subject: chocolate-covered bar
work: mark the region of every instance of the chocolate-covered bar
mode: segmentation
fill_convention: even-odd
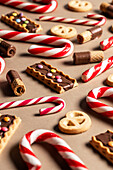
[[[13,57],[14,56],[16,52],[16,48],[12,45],[0,38],[0,55],[3,57]]]
[[[100,10],[105,13],[109,15],[109,16],[113,18],[113,3],[112,5],[105,2],[103,2],[100,6]]]
[[[99,62],[103,60],[104,59],[104,55],[103,51],[85,51],[83,52],[75,52],[73,55],[73,64],[86,64],[95,62]]]
[[[78,85],[76,79],[71,78],[67,75],[66,75],[61,71],[60,71],[56,68],[52,66],[51,65],[46,63],[45,61],[41,61],[40,63],[37,63],[31,66],[28,66],[26,70],[27,73],[34,77],[48,86],[54,90],[59,93],[61,93],[70,89],[73,88]]]
[[[18,72],[15,71],[15,70],[12,70],[8,71],[8,73],[6,75],[7,80],[9,84],[10,84],[13,91],[15,95],[19,95],[18,96],[23,94],[24,92],[25,94],[26,89],[24,83],[23,84],[22,80],[19,75]]]
[[[24,17],[23,13],[19,13],[16,11],[14,11],[5,15],[2,15],[1,17],[1,21],[2,21],[14,28],[19,31],[32,33],[36,33],[41,30],[42,30],[41,26],[40,24],[36,24],[36,23],[25,16]]]
[[[21,119],[18,117],[12,115],[6,114],[2,115],[0,115],[0,154],[5,147],[11,137],[14,133],[21,122]]]
[[[106,159],[112,163],[113,163],[113,131],[109,130],[108,130],[104,133],[102,133],[96,136],[93,136],[91,141],[90,142],[91,145],[98,151],[99,151],[99,153],[103,155]]]
[[[80,43],[84,43],[94,39],[99,38],[102,34],[102,28],[100,26],[96,26],[90,29],[85,30],[87,31],[81,33],[77,35],[77,41]]]

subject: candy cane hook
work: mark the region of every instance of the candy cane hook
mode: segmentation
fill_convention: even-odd
[[[70,41],[59,37],[46,35],[42,35],[34,33],[28,33],[15,31],[5,30],[0,29],[0,37],[4,39],[10,40],[14,40],[28,42],[39,43],[41,44],[52,45],[60,48],[45,47],[36,45],[33,45],[28,48],[29,53],[46,57],[50,57],[55,58],[65,57],[69,55],[73,52],[74,47],[72,42]]]
[[[113,98],[113,88],[111,87],[100,87],[96,88],[90,91],[87,96],[86,99],[86,101],[90,108],[101,115],[107,117],[111,119],[113,119],[113,107],[111,107],[99,101],[98,99],[102,97],[109,97]]]
[[[57,8],[58,4],[57,0],[32,0],[35,2],[41,2],[46,4],[47,5],[43,5],[39,6],[28,2],[24,2],[17,0],[0,0],[0,2],[1,4],[9,6],[23,10],[29,11],[29,12],[44,13],[52,12],[53,11]],[[47,4],[48,3],[50,4]]]
[[[41,16],[40,15],[39,20],[44,21],[42,20],[47,21],[51,21],[60,22],[72,24],[83,25],[94,26],[98,26],[96,25],[100,26],[104,25],[106,22],[106,18],[103,16],[102,15],[89,13],[86,17],[89,18],[96,19],[100,21],[95,21],[83,20],[71,18],[56,17],[52,16]]]
[[[39,130],[36,130],[26,133],[22,139],[19,144],[20,153],[23,159],[27,165],[29,170],[39,170],[41,168],[41,164],[39,160],[35,155],[30,145],[34,143],[35,142],[46,142],[50,144],[55,147],[58,152],[67,163],[70,168],[74,170],[88,170],[87,168],[77,155],[76,155],[65,141],[56,134],[51,131],[42,129],[37,129]]]
[[[100,42],[100,47],[102,50],[106,50],[111,47],[113,46],[113,35],[112,37],[108,37],[110,38],[104,40]]]
[[[40,115],[42,115],[54,113],[58,112],[65,108],[66,105],[64,100],[58,97],[50,96],[46,96],[48,97],[42,97],[30,99],[24,100],[14,101],[10,102],[0,103],[0,110],[3,109],[18,107],[32,105],[43,103],[47,103],[49,102],[58,104],[58,105],[53,107],[40,109],[39,111]]]

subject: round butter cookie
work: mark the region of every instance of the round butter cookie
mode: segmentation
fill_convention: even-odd
[[[52,27],[50,31],[52,35],[54,35],[64,38],[68,39],[73,37],[77,35],[77,32],[75,28],[71,27],[66,27],[62,25],[59,25]]]
[[[90,11],[92,8],[92,4],[88,1],[72,0],[68,3],[68,8],[71,10],[78,12],[83,12]]]

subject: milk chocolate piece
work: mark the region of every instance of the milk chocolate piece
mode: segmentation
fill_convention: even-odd
[[[2,115],[0,115],[0,154],[5,147],[11,137],[14,133],[21,122],[21,119],[18,117],[12,115],[6,114]]]
[[[75,52],[73,55],[73,63],[76,64],[85,64],[89,63],[102,61],[104,59],[104,55],[103,51],[87,51],[85,52]]]
[[[100,26],[96,26],[90,29],[87,29],[87,31],[90,31],[92,35],[91,40],[96,39],[94,38],[99,38],[102,34],[102,28]]]
[[[112,163],[113,163],[113,131],[109,130],[108,130],[104,133],[102,133],[96,136],[93,136],[91,141],[90,142],[90,143],[96,150],[100,152],[100,154],[101,154],[108,160]]]
[[[57,69],[53,67],[49,64],[48,64],[43,61],[39,62],[41,63],[37,63],[31,66],[27,67],[26,72],[37,79],[45,84],[51,88],[59,93],[61,93],[70,89],[78,85],[76,79],[71,78],[67,75],[66,75],[61,71],[60,71]]]
[[[102,28],[100,26],[96,26],[90,29],[85,30],[87,31],[81,33],[77,35],[77,41],[82,44],[83,43],[87,42],[94,39],[99,38],[102,34]]]
[[[105,13],[109,15],[111,17],[113,17],[113,5],[111,5],[105,2],[103,2],[100,6],[100,10]]]
[[[0,55],[3,57],[13,57],[14,56],[16,52],[16,48],[12,45],[0,38]]]
[[[9,73],[6,74],[6,76],[8,82],[11,86],[12,90],[13,90],[15,95],[23,95],[21,94],[25,93],[26,88],[25,87],[24,82],[23,84],[22,80],[19,75],[18,72],[15,71],[15,70],[11,70],[7,72]]]
[[[2,21],[14,28],[19,31],[27,32],[32,33],[36,33],[41,30],[42,30],[41,25],[37,24],[36,23],[25,16],[24,17],[23,13],[19,13],[16,11],[14,11],[5,15],[2,15],[1,20]]]
[[[74,64],[85,64],[90,62],[90,52],[88,51],[86,52],[75,52],[73,56]]]

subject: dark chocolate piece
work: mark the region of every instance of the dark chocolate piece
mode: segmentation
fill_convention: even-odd
[[[76,86],[77,86],[77,84],[76,80],[71,78],[67,75],[66,75],[61,71],[60,71],[48,64],[43,61],[39,62],[41,63],[37,63],[29,67],[28,66],[26,72],[42,82],[50,87],[56,91],[60,93],[61,93],[70,89]]]
[[[73,56],[74,64],[86,64],[90,62],[90,52],[88,51],[86,52],[75,52]]]
[[[23,15],[23,13],[19,13],[16,11],[14,11],[5,15],[2,15],[1,20],[14,28],[20,31],[28,32],[33,33],[35,33],[41,30],[42,29],[40,25],[35,23],[35,22],[30,20],[30,19]]]
[[[12,45],[2,39],[0,39],[0,55],[4,57],[13,57],[14,56],[16,52],[16,48]]]
[[[94,38],[99,38],[102,34],[102,28],[100,26],[96,26],[90,29],[87,29],[87,31],[90,31],[92,35],[91,40],[96,39]]]
[[[8,130],[11,125],[12,125],[15,118],[15,116],[13,116],[6,114],[8,115],[1,115],[0,118],[0,130],[1,128],[0,133],[0,139],[3,138],[6,131],[2,130],[3,127],[6,127]],[[4,119],[5,117],[9,117],[9,121],[5,121]]]
[[[13,90],[15,95],[22,95],[25,91],[26,89],[24,83],[23,84],[22,80],[19,75],[18,72],[15,71],[15,70],[11,70],[7,72],[9,73],[6,74],[6,76],[8,82],[11,86],[12,90]]]
[[[108,142],[109,143],[111,140],[113,143],[113,133],[110,132],[110,131],[106,131],[108,132],[102,133],[96,136],[96,139],[102,142],[104,146],[105,146],[110,149],[111,152],[113,152],[113,147],[109,146]]]

